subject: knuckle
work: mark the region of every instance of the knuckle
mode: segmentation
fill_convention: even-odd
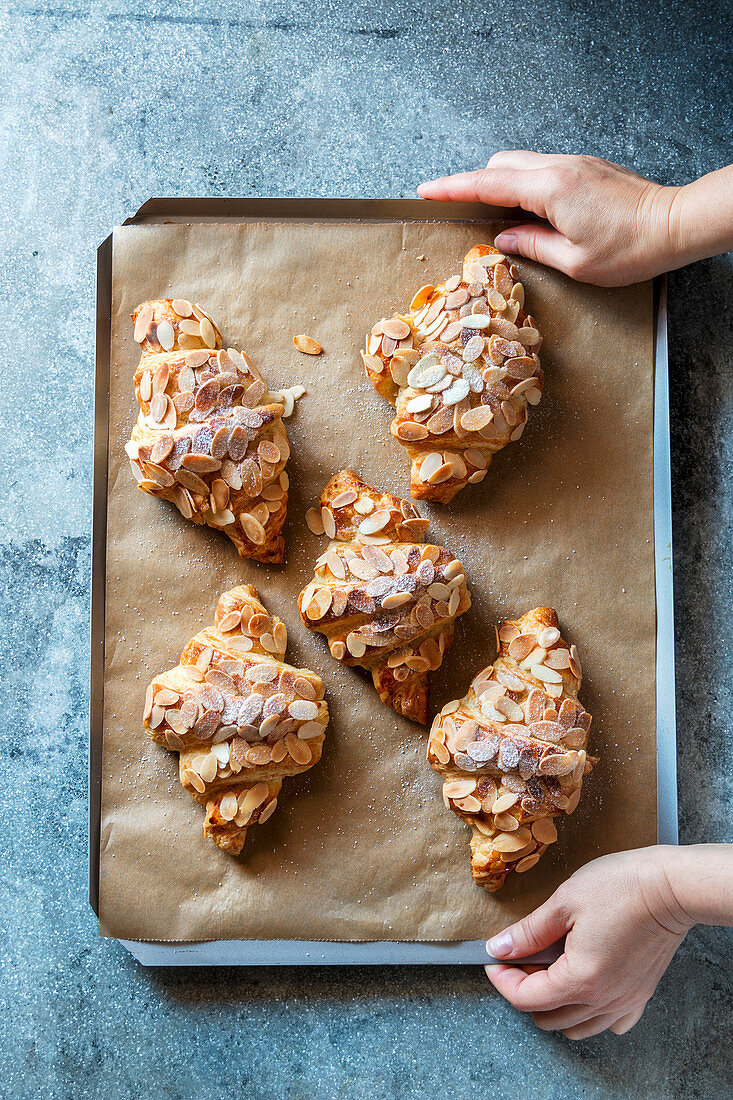
[[[588,974],[579,977],[573,984],[572,995],[574,1000],[579,1003],[593,1005],[598,1003],[602,997],[602,984],[597,976],[593,974]]]
[[[479,194],[489,194],[496,178],[495,173],[495,169],[487,165],[487,167],[476,171],[476,180],[477,190]]]

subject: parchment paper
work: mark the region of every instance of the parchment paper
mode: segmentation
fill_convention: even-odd
[[[448,700],[464,694],[473,675],[495,657],[493,621],[542,604],[556,607],[566,637],[578,645],[585,669],[581,700],[594,717],[589,748],[601,757],[574,816],[559,819],[559,838],[529,875],[513,875],[495,896],[473,885],[469,871],[469,830],[442,804],[440,778],[425,761],[426,731],[385,709],[362,672],[341,668],[331,659],[322,638],[301,626],[295,601],[325,543],[308,532],[303,516],[331,474],[348,465],[374,485],[407,496],[409,464],[388,430],[392,410],[368,385],[357,351],[370,324],[408,302],[416,288],[460,271],[463,253],[497,229],[484,224],[310,223],[209,224],[124,227],[114,234],[100,926],[103,934],[146,941],[240,938],[457,940],[484,937],[538,905],[579,865],[605,852],[654,843],[656,834],[655,719],[655,631],[652,474],[653,366],[651,285],[612,290],[575,285],[560,275],[519,262],[530,309],[544,333],[545,396],[521,440],[496,456],[484,484],[464,490],[449,507],[418,505],[431,519],[430,538],[451,547],[466,565],[474,606],[459,622],[452,651],[433,681],[431,714]],[[286,567],[270,568],[242,561],[224,535],[186,523],[174,508],[136,490],[123,449],[137,411],[131,379],[139,357],[129,316],[138,301],[176,295],[199,302],[215,316],[227,344],[244,347],[273,387],[302,382],[308,389],[288,427],[292,445]],[[241,859],[230,858],[202,836],[203,812],[178,784],[177,756],[149,742],[141,723],[145,687],[153,674],[176,664],[184,643],[211,619],[218,594],[243,581],[255,583],[265,604],[283,617],[289,628],[288,660],[323,675],[332,715],[321,763],[305,775],[285,782],[278,809],[264,828],[252,827]],[[300,331],[316,336],[326,351],[317,359],[298,354],[291,338]]]

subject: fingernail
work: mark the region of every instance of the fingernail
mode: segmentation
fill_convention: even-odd
[[[501,232],[496,238],[494,243],[496,247],[507,252],[517,252],[517,239],[514,233],[508,232]]]
[[[503,931],[488,941],[486,945],[486,949],[488,954],[496,958],[505,957],[511,954],[513,949],[513,941],[511,935],[508,931]]]

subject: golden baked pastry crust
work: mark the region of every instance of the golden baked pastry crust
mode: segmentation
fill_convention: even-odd
[[[256,822],[264,823],[274,811],[283,778],[306,771],[319,762],[329,716],[321,677],[307,669],[297,669],[284,662],[288,631],[280,619],[267,613],[252,585],[243,585],[224,593],[218,600],[214,624],[203,629],[185,645],[179,666],[156,676],[147,689],[143,724],[153,741],[179,753],[180,784],[206,809],[204,831],[220,848],[235,855],[241,852],[248,828]]]
[[[313,509],[307,518],[312,530],[332,538],[327,550],[316,562],[314,580],[299,594],[299,608],[304,625],[325,635],[332,655],[343,664],[368,669],[381,700],[400,714],[424,725],[427,721],[429,672],[439,668],[445,653],[452,644],[455,620],[471,607],[463,567],[448,549],[423,542],[428,521],[420,518],[412,504],[372,488],[350,470],[343,470],[328,482],[320,497],[320,513]]]
[[[443,777],[443,801],[471,827],[471,871],[475,882],[492,892],[500,888],[511,871],[523,872],[535,865],[550,843],[558,838],[552,818],[562,813],[571,814],[579,802],[583,780],[598,760],[585,753],[591,718],[577,698],[582,672],[576,649],[562,639],[555,610],[537,607],[517,620],[503,622],[497,636],[498,655],[493,665],[478,673],[464,698],[447,704],[434,720],[428,745],[428,761]]]
[[[133,379],[140,412],[126,449],[139,489],[175,503],[184,518],[222,530],[231,539],[241,557],[277,564],[284,562],[284,540],[281,534],[287,511],[288,479],[285,467],[290,451],[282,416],[282,403],[259,404],[267,395],[267,385],[245,354],[234,349],[223,350],[220,329],[201,308],[179,298],[144,302],[132,314],[142,358]]]
[[[378,322],[367,337],[362,359],[373,386],[397,409],[390,432],[405,448],[412,462],[410,488],[413,498],[448,503],[465,485],[482,481],[493,454],[522,436],[530,406],[539,403],[545,382],[538,355],[541,339],[533,318],[524,311],[524,289],[512,264],[491,245],[477,245],[466,254],[461,275],[455,275],[436,287],[427,284],[414,295],[408,311]]]

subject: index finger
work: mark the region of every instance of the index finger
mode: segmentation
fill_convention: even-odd
[[[506,168],[488,168],[452,175],[423,183],[418,188],[418,193],[421,197],[438,201],[477,201],[500,206],[519,206],[542,217],[546,216],[547,181],[542,171],[517,170]]]

